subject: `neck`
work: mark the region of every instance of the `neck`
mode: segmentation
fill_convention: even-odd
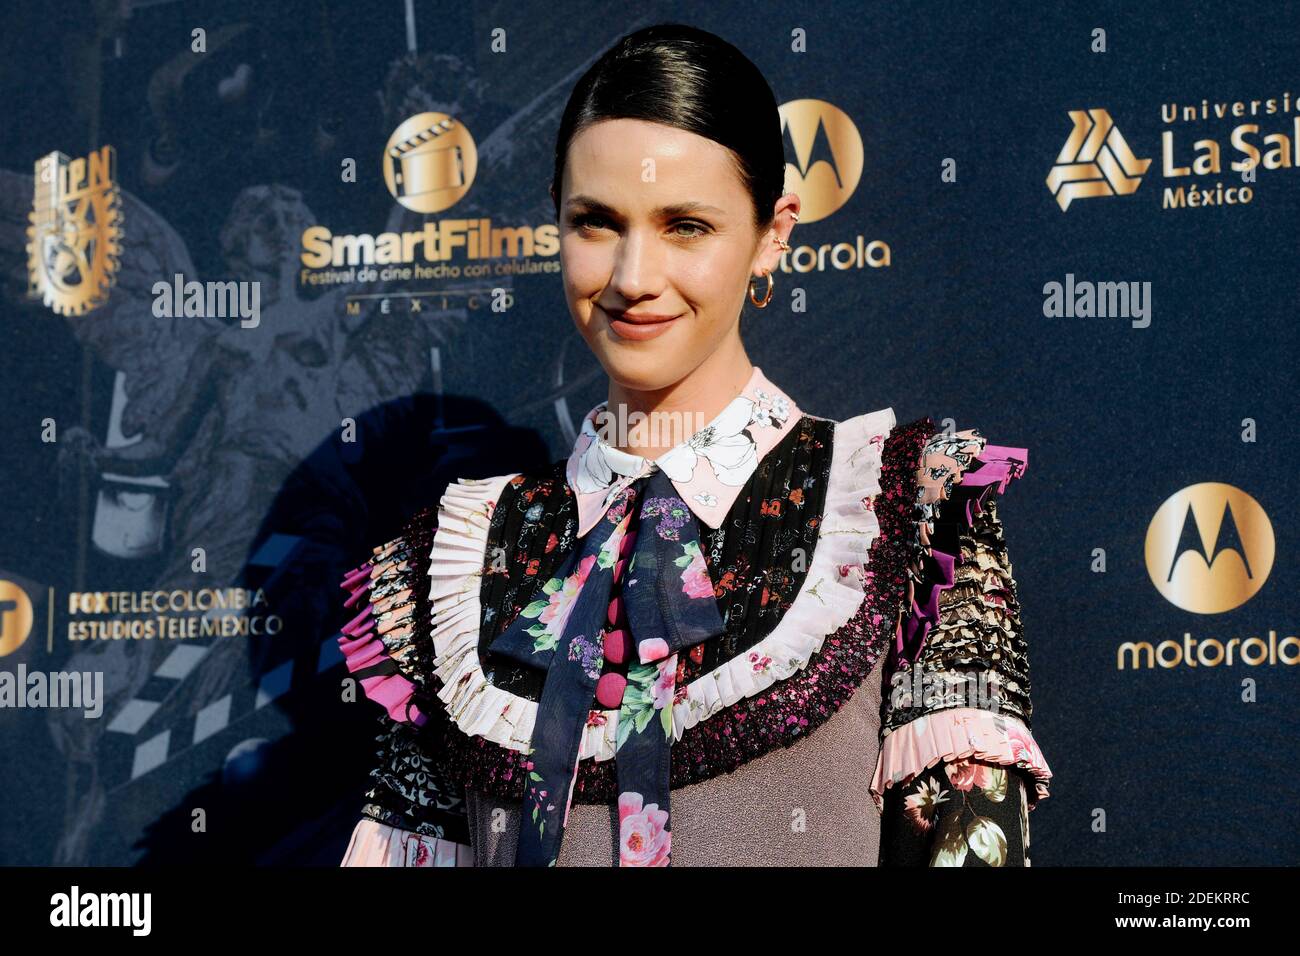
[[[738,335],[710,354],[702,363],[680,380],[661,389],[639,390],[630,388],[610,379],[607,412],[627,425],[609,436],[609,443],[622,451],[654,460],[688,438],[718,415],[743,389],[752,375],[753,366]],[[646,417],[631,422],[630,416],[639,412]]]

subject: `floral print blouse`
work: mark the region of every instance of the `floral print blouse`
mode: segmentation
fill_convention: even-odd
[[[975,429],[945,434],[926,417],[899,427],[891,407],[837,421],[809,415],[755,367],[745,388],[714,420],[655,461],[700,523],[699,580],[711,590],[724,624],[722,632],[678,656],[672,698],[661,715],[672,734],[670,781],[674,789],[717,776],[814,733],[867,679],[882,680],[879,756],[867,790],[882,815],[880,865],[1028,865],[1028,812],[1049,793],[1050,770],[1032,735],[1028,664],[1016,588],[997,511],[998,499],[1028,466],[1025,449],[992,445]],[[469,853],[464,791],[522,799],[529,776],[527,759],[545,674],[489,652],[492,641],[557,587],[552,575],[644,469],[645,461],[605,443],[597,431],[604,402],[588,412],[569,456],[540,471],[458,481],[343,579],[347,606],[356,613],[339,638],[351,674],[384,710],[376,739],[378,763],[345,865],[420,865],[426,859],[465,865]],[[579,803],[615,803],[619,712],[593,700],[581,737],[572,800]]]

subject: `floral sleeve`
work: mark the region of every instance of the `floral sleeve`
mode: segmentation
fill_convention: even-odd
[[[1017,770],[991,762],[968,758],[942,762],[923,771],[906,784],[888,789],[882,818],[879,866],[913,867],[936,866],[1029,866],[1028,800],[1025,779]]]
[[[991,445],[978,430],[933,433],[923,448],[917,465],[916,498],[906,593],[882,675],[881,751],[871,789],[882,815],[881,866],[1028,866],[1028,813],[1047,795],[1051,773],[1031,732],[1032,711],[1027,653],[1015,581],[998,512],[999,498],[1027,469],[1027,449]]]

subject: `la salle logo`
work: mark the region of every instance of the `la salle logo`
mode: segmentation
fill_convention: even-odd
[[[1046,180],[1062,211],[1066,211],[1073,200],[1114,195],[1129,195],[1136,191],[1152,160],[1136,158],[1106,109],[1068,112],[1074,126]]]

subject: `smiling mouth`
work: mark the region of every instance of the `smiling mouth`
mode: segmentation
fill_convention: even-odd
[[[679,317],[675,315],[645,314],[631,314],[619,311],[604,310],[611,321],[616,320],[631,325],[652,325],[670,322]]]
[[[668,329],[681,316],[629,316],[625,313],[617,312],[606,312],[610,329],[617,336],[623,339],[642,341],[656,337]]]

